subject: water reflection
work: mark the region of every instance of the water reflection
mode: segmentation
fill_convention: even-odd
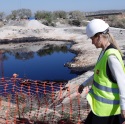
[[[72,74],[70,70],[66,67],[64,67],[64,64],[67,62],[72,61],[72,60],[74,57],[76,55],[68,51],[68,46],[56,47],[50,46],[52,47],[47,47],[43,50],[44,49],[41,49],[36,52],[24,52],[15,50],[13,51],[8,51],[5,53],[4,53],[2,58],[3,62],[4,76],[9,77],[11,77],[13,73],[15,73],[19,74],[19,77],[23,77],[35,80],[69,80],[77,76],[77,74]],[[1,75],[2,77],[2,74]]]

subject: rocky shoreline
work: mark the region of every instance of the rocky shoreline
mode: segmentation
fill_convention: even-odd
[[[28,22],[24,25],[26,26],[19,27],[21,26],[8,26],[8,25],[1,28],[0,29],[0,49],[3,50],[13,50],[22,49],[28,51],[34,51],[48,47],[51,45],[56,46],[61,46],[65,45],[69,43],[72,43],[72,45],[70,49],[70,51],[76,54],[76,56],[73,60],[73,61],[65,63],[65,66],[69,67],[72,71],[81,72],[85,72],[93,69],[94,66],[96,62],[98,56],[100,52],[100,49],[96,49],[94,45],[92,45],[90,40],[88,39],[87,38],[85,32],[85,27],[76,27],[58,28],[48,27],[43,25],[38,23],[38,21],[34,21],[34,22],[29,21],[29,24]],[[110,32],[113,34],[117,41],[123,53],[125,52],[125,29],[111,28],[110,27]],[[39,27],[37,26],[38,27],[34,26],[37,24],[38,25],[39,24]],[[122,34],[121,32],[122,29]]]

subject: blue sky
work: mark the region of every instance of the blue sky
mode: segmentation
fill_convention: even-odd
[[[38,10],[52,11],[61,10],[68,11],[77,10],[86,12],[89,11],[107,10],[118,9],[118,10],[123,9],[125,9],[125,0],[94,0],[0,0],[0,12],[11,13],[12,10],[15,10],[23,8],[29,9],[33,12],[37,11]]]

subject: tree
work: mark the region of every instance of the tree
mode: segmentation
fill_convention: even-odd
[[[5,15],[4,12],[0,12],[0,19],[2,22]]]
[[[79,11],[70,11],[69,13],[69,17],[70,19],[74,19],[79,21],[83,21],[81,20],[85,19],[85,14],[83,12]]]
[[[66,19],[67,17],[67,13],[64,11],[54,11],[53,14],[55,19],[60,18]]]
[[[32,13],[30,9],[17,9],[19,10],[14,10],[11,12],[13,13],[8,16],[12,19],[16,19],[19,18],[20,19],[27,18],[32,16]]]

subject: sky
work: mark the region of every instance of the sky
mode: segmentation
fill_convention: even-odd
[[[33,13],[39,10],[40,11],[44,10],[47,11],[58,11],[56,10],[72,11],[77,10],[85,12],[95,11],[104,10],[118,10],[125,9],[125,0],[93,0],[0,0],[0,12],[5,12],[3,13],[9,14],[14,10],[25,8],[26,9],[30,9]]]

